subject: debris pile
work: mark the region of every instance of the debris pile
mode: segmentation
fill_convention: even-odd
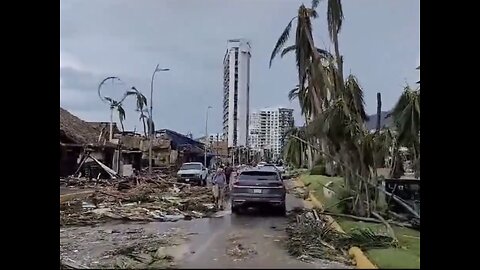
[[[177,239],[179,233],[174,231],[169,231],[162,233],[155,233],[149,232],[140,227],[136,229],[126,228],[128,229],[100,230],[94,231],[82,234],[82,238],[88,239],[93,242],[100,240],[110,244],[101,245],[98,250],[94,250],[86,251],[82,248],[84,244],[74,240],[71,232],[64,231],[63,239],[61,234],[60,256],[61,258],[61,269],[115,268],[126,269],[144,269],[151,268],[155,269],[172,267],[174,262],[174,253],[163,252],[166,247],[178,247],[179,243]]]
[[[287,247],[288,251],[291,255],[303,260],[324,259],[341,262],[347,264],[353,264],[352,260],[348,257],[348,249],[353,246],[357,246],[363,248],[382,248],[396,245],[395,240],[389,236],[374,232],[370,229],[357,229],[347,233],[340,233],[333,228],[324,215],[319,214],[315,209],[310,210],[304,209],[295,209],[289,216],[289,224],[286,230],[289,237],[287,243]]]
[[[211,214],[216,210],[213,203],[213,196],[209,188],[177,183],[173,181],[164,180],[161,176],[148,177],[144,176],[133,176],[109,184],[105,181],[103,185],[95,187],[95,193],[84,200],[74,200],[61,204],[60,215],[60,225],[89,225],[110,220],[149,221],[174,221],[182,219],[202,218]],[[83,184],[79,179],[76,186]]]

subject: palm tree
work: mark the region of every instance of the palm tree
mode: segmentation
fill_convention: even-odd
[[[145,120],[147,119],[147,123],[149,121],[148,110],[146,109],[147,107],[147,98],[138,90],[134,87],[131,87],[132,91],[133,91],[132,95],[135,95],[136,99],[136,111],[140,113],[140,115],[139,120],[142,121],[144,133],[145,136],[147,136],[147,129]]]
[[[101,87],[108,81],[112,81],[112,83],[116,81],[121,81],[120,78],[114,76],[110,76],[102,80],[99,85],[97,91],[98,89],[98,95],[100,99],[104,102],[109,104],[110,112],[110,130],[109,132],[110,140],[113,139],[113,111],[116,109],[118,113],[119,119],[122,127],[122,131],[124,130],[123,121],[125,119],[126,115],[125,116],[125,111],[122,106],[122,102],[126,97],[125,93],[123,97],[120,101],[115,100],[112,98],[107,96],[103,96],[101,93]]]
[[[420,145],[420,91],[418,87],[416,90],[411,89],[408,85],[404,89],[404,91],[400,97],[391,114],[393,117],[395,125],[397,130],[398,138],[397,138],[399,145],[410,148],[413,155],[413,163],[418,166],[414,166],[417,176],[419,171]]]
[[[304,128],[300,128],[294,127],[288,131],[285,135],[286,147],[285,145],[283,159],[297,168],[303,168],[304,162],[307,158],[307,144],[299,140],[295,139],[296,136],[304,140],[308,140],[307,136],[306,136]]]
[[[100,99],[105,102],[108,103],[111,111],[111,127],[113,122],[113,111],[116,109],[118,113],[119,120],[121,125],[122,131],[124,131],[124,125],[123,123],[126,118],[126,114],[123,107],[123,103],[128,96],[135,95],[137,104],[137,111],[143,112],[143,108],[147,106],[147,101],[145,96],[139,91],[135,87],[131,87],[130,89],[125,91],[121,99],[118,101],[112,98],[107,96],[103,96],[101,93],[101,88],[106,82],[110,80],[115,81],[115,80],[122,81],[117,77],[112,76],[108,77],[101,81],[98,87],[98,94]],[[112,129],[110,129],[110,139],[113,139]],[[145,122],[144,124],[144,131],[145,129]]]
[[[328,97],[332,95],[333,87],[332,81],[329,77],[332,73],[325,64],[333,61],[333,56],[326,51],[316,48],[313,40],[311,19],[319,16],[314,8],[306,8],[303,4],[299,7],[297,16],[291,19],[278,40],[272,52],[270,59],[270,66],[277,55],[281,52],[281,57],[290,52],[295,52],[296,63],[298,72],[298,84],[296,90],[291,91],[291,98],[298,97],[303,112],[307,122],[314,120],[316,116],[322,113],[328,105]],[[288,40],[291,31],[292,25],[296,19],[296,35],[294,44],[284,48],[284,46]],[[314,157],[309,157],[309,167],[313,167],[313,161]],[[326,142],[321,139],[322,149],[326,148]]]
[[[322,111],[321,104],[321,98],[318,94],[318,90],[310,84],[310,92],[305,89],[311,80],[309,80],[313,68],[312,66],[316,64],[318,65],[323,57],[315,46],[313,41],[311,19],[319,16],[314,9],[305,7],[303,4],[299,7],[297,16],[293,17],[289,22],[279,38],[272,52],[270,59],[270,67],[274,59],[282,50],[282,56],[291,51],[295,51],[296,62],[298,73],[298,83],[299,92],[309,93],[308,94],[314,102],[313,113],[319,113]],[[292,25],[295,20],[297,21],[296,34],[294,45],[284,48],[284,46],[288,40],[292,27]]]

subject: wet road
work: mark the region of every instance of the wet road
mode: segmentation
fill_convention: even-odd
[[[175,257],[175,267],[182,268],[315,268],[352,268],[338,263],[319,260],[314,262],[304,262],[290,256],[284,247],[286,236],[285,227],[287,222],[286,217],[270,216],[266,213],[256,212],[239,215],[232,214],[227,206],[228,210],[219,212],[212,218],[173,222],[159,222],[143,224],[131,224],[103,225],[92,228],[88,227],[74,228],[63,228],[63,239],[64,245],[72,236],[67,235],[80,233],[91,234],[95,231],[105,231],[108,225],[108,230],[129,230],[141,228],[146,233],[164,234],[170,232],[174,232],[182,236],[181,241],[177,241],[175,247],[170,247],[168,253]],[[77,247],[75,254],[78,258],[89,257],[97,257],[109,247],[103,244],[103,248],[97,248],[93,251],[90,244],[90,251],[82,251],[82,247]],[[303,207],[303,201],[287,194],[287,210],[297,207]],[[85,243],[93,240],[86,240]]]

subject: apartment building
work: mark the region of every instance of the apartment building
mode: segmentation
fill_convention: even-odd
[[[223,131],[226,136],[228,147],[235,147],[248,146],[249,114],[250,68],[251,49],[249,40],[243,39],[233,39],[228,41],[227,48],[223,63],[224,63],[223,112]]]
[[[285,145],[285,134],[294,126],[293,109],[284,108],[280,107],[281,108],[266,108],[252,113],[250,117],[249,142],[250,149],[256,151],[265,152],[265,150],[273,154],[273,159],[278,159],[282,157],[282,152]]]

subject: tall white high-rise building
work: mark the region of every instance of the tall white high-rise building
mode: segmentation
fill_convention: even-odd
[[[285,133],[294,126],[293,109],[283,108],[270,108],[262,109],[257,112],[253,112],[250,116],[249,139],[249,145],[252,150],[259,151],[269,150],[273,155],[273,159],[277,159],[282,157],[282,151],[285,144]]]
[[[224,75],[223,124],[223,130],[227,137],[228,147],[247,146],[248,144],[249,116],[249,102],[250,68],[251,49],[249,41],[244,39],[233,39],[228,41],[227,50],[224,59]]]

